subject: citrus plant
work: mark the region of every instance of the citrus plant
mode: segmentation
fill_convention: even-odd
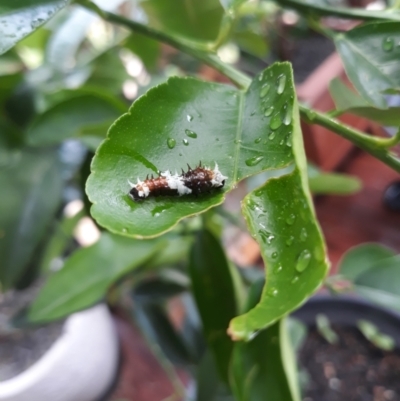
[[[313,181],[305,155],[300,120],[326,127],[400,173],[400,158],[393,149],[400,140],[400,130],[393,137],[381,138],[368,135],[340,122],[336,117],[349,112],[391,126],[400,127],[400,108],[388,106],[388,95],[399,93],[400,14],[398,1],[379,11],[333,6],[327,1],[278,0],[274,2],[237,0],[177,1],[144,0],[137,3],[147,22],[129,18],[131,2],[103,2],[51,0],[6,0],[0,7],[0,34],[2,104],[0,148],[2,156],[0,179],[6,197],[1,201],[0,234],[1,263],[0,280],[3,290],[15,287],[29,276],[29,258],[43,248],[42,273],[49,278],[27,314],[31,322],[48,322],[97,303],[107,295],[110,301],[128,285],[133,305],[129,309],[135,321],[152,341],[161,345],[164,358],[197,368],[197,400],[300,400],[295,362],[290,347],[285,317],[309,298],[323,283],[329,267],[324,239],[315,214],[311,192]],[[324,114],[298,102],[291,63],[278,61],[250,76],[220,59],[221,51],[231,45],[262,58],[267,52],[264,27],[285,9],[295,10],[311,28],[333,40],[355,92],[338,80],[331,81],[331,91],[337,109]],[[52,222],[70,238],[74,222],[59,221],[55,211],[60,207],[62,183],[66,184],[58,166],[57,147],[71,137],[80,140],[87,150],[86,161],[80,161],[80,182],[85,184],[87,210],[101,229],[101,239],[91,247],[79,249],[68,256],[61,271],[51,275],[45,261],[65,254],[66,242],[55,235],[46,236],[46,228]],[[249,232],[259,245],[266,268],[263,280],[248,279],[228,260],[221,242],[222,219],[235,220],[220,208],[227,194],[248,178],[268,171],[270,178],[245,196],[240,207]],[[128,195],[133,185],[151,175],[163,177],[200,164],[211,170],[217,167],[225,178],[223,186],[199,195],[147,197],[139,202]],[[210,66],[231,83],[217,83],[179,73],[168,78],[156,70],[161,44],[169,45],[198,63]],[[189,334],[180,333],[171,323],[163,305],[172,296],[190,293],[196,304],[201,325],[188,315],[186,319]],[[139,87],[126,75],[136,67],[130,53],[134,52],[152,74],[149,82],[142,84],[142,94],[129,106],[119,97],[121,85]],[[325,15],[364,22],[345,32],[332,31],[323,22]],[[358,183],[339,176],[329,177],[346,192],[358,188]],[[89,33],[89,22],[103,23],[105,44]],[[122,3],[127,3],[124,14],[116,12]],[[17,107],[22,98],[25,102],[22,115]],[[179,384],[174,383],[178,394],[185,393]],[[192,344],[196,336],[201,339],[199,347]]]

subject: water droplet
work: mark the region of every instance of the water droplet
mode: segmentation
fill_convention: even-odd
[[[160,215],[160,213],[156,213],[155,212],[154,217],[159,217]]]
[[[292,147],[292,138],[291,134],[288,134],[286,137],[286,146],[291,147]]]
[[[176,140],[172,138],[168,138],[167,143],[168,147],[171,149],[173,149],[176,145]]]
[[[292,225],[294,222],[296,218],[297,217],[293,214],[291,214],[286,218],[286,222],[288,225]]]
[[[299,280],[299,276],[297,275],[292,279],[291,283],[294,284],[295,283]]]
[[[217,138],[216,137],[216,141],[219,141],[221,139]]]
[[[382,45],[383,50],[389,52],[393,50],[394,44],[394,39],[390,37],[388,37],[383,40]]]
[[[286,241],[286,245],[289,246],[291,246],[292,245],[294,241],[294,237],[292,236],[290,236]]]
[[[188,140],[187,139],[183,139],[183,141],[182,141],[185,146],[188,146],[189,144]]]
[[[283,123],[286,125],[290,125],[290,124],[292,120],[292,106],[290,104],[286,104],[285,107],[285,114],[283,119]]]
[[[269,289],[268,288],[267,293],[268,295],[274,297],[278,295],[278,290],[275,288],[273,287]]]
[[[268,93],[270,89],[270,85],[268,84],[264,84],[261,88],[260,92],[260,96],[261,98],[265,97]]]
[[[280,116],[279,113],[278,113],[271,118],[270,123],[269,125],[272,130],[276,130],[278,128],[282,125],[282,121]]]
[[[286,80],[286,76],[287,75],[283,74],[279,76],[277,82],[277,92],[278,94],[282,94],[285,88]]]
[[[307,238],[307,232],[305,228],[302,228],[300,234],[300,239],[302,242],[306,242],[305,241]]]
[[[276,267],[275,271],[278,273],[280,273],[282,270],[283,269],[281,264],[280,264]]]
[[[274,109],[274,107],[272,106],[268,108],[267,108],[264,113],[264,115],[268,117],[269,116],[273,113]]]
[[[258,190],[255,192],[255,196],[259,197],[262,196],[263,192],[262,190]]]
[[[284,140],[283,139],[279,142],[279,146],[280,144],[281,146],[284,144]]]
[[[259,143],[261,142],[262,138],[260,137],[256,139],[255,139],[254,143],[258,144]]]
[[[275,236],[269,232],[265,230],[259,230],[259,232],[258,232],[261,237],[264,243],[265,241],[267,244],[271,244],[271,243],[275,238]]]
[[[123,228],[122,231],[123,233],[127,233],[128,230],[125,228]]]
[[[240,144],[243,142],[240,140],[236,139],[235,141],[234,139],[234,144]]]
[[[250,167],[255,166],[261,162],[264,158],[264,156],[255,156],[250,158],[245,161],[246,165]]]
[[[302,251],[299,256],[296,263],[296,270],[299,272],[303,272],[308,266],[310,262],[311,258],[311,254],[309,250],[306,249]]]
[[[278,256],[278,252],[273,252],[271,255],[271,257],[272,259],[276,259]]]
[[[250,115],[252,116],[255,115],[256,111],[255,109]]]
[[[182,156],[182,153],[179,153],[179,156]]]
[[[271,132],[268,136],[269,140],[273,140],[275,138],[276,134],[275,132]]]
[[[187,121],[190,122],[193,120],[193,116],[188,114],[186,117],[187,117]]]
[[[190,137],[191,138],[197,138],[197,133],[195,133],[195,132],[188,129],[185,129],[185,131],[186,135]]]
[[[262,81],[263,79],[263,73],[261,73],[258,78],[259,81]]]
[[[258,207],[257,203],[252,200],[253,199],[248,199],[247,202],[248,207],[252,210],[253,210],[257,209],[255,208]]]

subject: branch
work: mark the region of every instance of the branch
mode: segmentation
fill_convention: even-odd
[[[300,114],[305,121],[311,124],[316,124],[324,127],[349,140],[357,146],[389,166],[399,173],[400,171],[400,159],[388,151],[386,147],[391,146],[397,142],[399,133],[394,137],[389,139],[376,138],[365,134],[349,126],[344,124],[333,118],[323,113],[312,110],[303,105],[299,105]]]
[[[208,53],[212,51],[212,44],[206,44],[194,41],[188,40],[182,37],[168,34],[116,14],[105,11],[101,9],[93,3],[87,0],[76,0],[78,4],[93,11],[106,21],[123,26],[134,32],[137,32],[164,43],[168,44],[181,51],[192,56],[219,71],[230,79],[238,86],[243,89],[247,88],[252,80],[233,67],[224,63],[215,55]]]

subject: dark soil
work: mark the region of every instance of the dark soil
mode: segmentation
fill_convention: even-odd
[[[300,366],[308,372],[303,401],[400,401],[400,349],[389,352],[381,350],[368,341],[357,329],[350,327],[333,327],[334,331],[339,335],[339,342],[335,344],[330,344],[319,334],[315,328],[311,328],[303,346],[300,351]]]

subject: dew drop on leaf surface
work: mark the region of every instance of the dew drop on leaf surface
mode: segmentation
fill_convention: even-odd
[[[294,214],[290,214],[286,219],[286,223],[289,225],[292,225],[294,223],[296,216]]]
[[[190,137],[191,138],[195,138],[193,139],[197,138],[197,133],[194,132],[194,131],[187,129],[185,131],[186,135]]]
[[[260,92],[260,96],[261,98],[265,97],[268,93],[270,88],[270,85],[268,84],[264,84],[261,88]]]
[[[273,113],[274,109],[274,107],[272,106],[266,109],[264,114],[265,116],[269,116]]]
[[[280,116],[281,115],[277,114],[271,118],[270,123],[269,125],[271,129],[275,130],[281,126],[282,125],[282,121]]]
[[[311,258],[311,254],[309,250],[308,249],[304,249],[300,254],[297,260],[296,265],[296,270],[299,272],[303,272],[308,266],[310,262]]]
[[[183,139],[183,141],[182,141],[185,146],[188,146],[189,144],[188,140],[187,139]]]
[[[283,74],[279,76],[277,82],[277,92],[278,94],[282,94],[285,88],[286,82],[286,75]]]
[[[187,121],[190,122],[193,120],[193,116],[188,114],[186,117],[187,117]]]
[[[255,156],[250,158],[245,161],[246,165],[250,167],[255,166],[261,162],[264,158],[263,156]]]
[[[168,147],[171,149],[173,149],[176,145],[176,140],[172,138],[168,138],[167,143]]]

